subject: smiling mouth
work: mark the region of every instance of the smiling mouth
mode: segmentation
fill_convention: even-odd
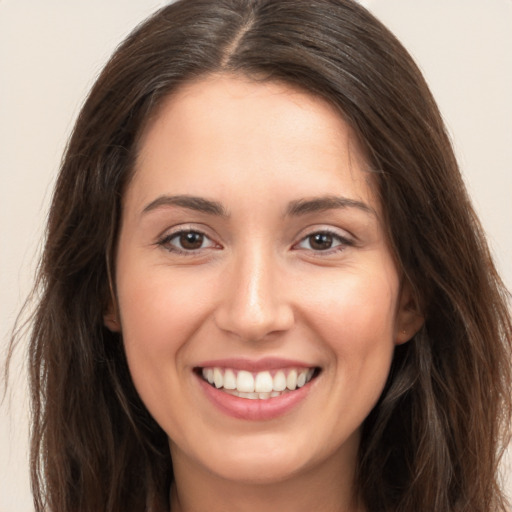
[[[196,373],[213,387],[228,394],[242,398],[265,400],[278,397],[301,388],[317,377],[321,369],[317,367],[305,368],[291,368],[268,371],[256,372],[216,367],[195,368]]]

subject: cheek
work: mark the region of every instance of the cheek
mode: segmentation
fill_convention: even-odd
[[[151,275],[147,272],[138,276],[132,267],[129,280],[118,279],[118,294],[124,347],[131,376],[138,394],[157,423],[167,432],[179,438],[184,436],[182,429],[183,415],[190,413],[182,386],[191,378],[188,374],[189,367],[184,364],[186,348],[202,327],[208,308],[208,289],[216,288],[190,283],[190,279],[180,278],[179,273],[173,272],[171,280],[169,268],[163,268]],[[175,410],[182,411],[182,416],[176,417]]]
[[[327,339],[332,340],[332,345],[343,347],[350,350],[362,349],[366,346],[370,347],[374,342],[392,341],[394,329],[399,284],[394,271],[389,272],[383,271],[344,273],[337,278],[330,278],[328,286],[309,287],[309,291],[304,290],[304,301],[303,308],[304,314],[309,316],[310,321],[315,323],[315,328],[321,330]]]
[[[333,394],[332,399],[347,404],[354,402],[345,400],[348,395],[361,406],[360,417],[361,422],[378,399],[382,391],[388,376],[395,345],[394,340],[394,326],[399,285],[395,272],[377,272],[370,274],[345,275],[337,281],[337,286],[330,286],[327,293],[318,294],[310,293],[308,300],[304,305],[304,313],[312,330],[318,334],[325,351],[334,362],[333,366],[328,368],[336,382],[337,391]]]
[[[171,273],[168,268],[162,267],[156,272],[137,273],[135,266],[131,268],[128,279],[124,279],[120,271],[118,282],[118,294],[123,340],[129,369],[136,388],[146,405],[158,420],[162,389],[177,389],[186,368],[183,363],[181,355],[188,342],[200,330],[209,307],[208,289],[216,289],[205,284],[200,285],[201,280],[192,283],[178,272]]]
[[[213,288],[208,283],[201,279],[197,279],[192,283],[189,276],[181,276],[179,272],[171,272],[163,267],[160,271],[147,273],[138,276],[131,272],[130,279],[118,279],[118,289],[119,305],[124,338],[126,342],[135,345],[140,344],[143,351],[166,351],[178,349],[182,339],[195,330],[203,317],[208,306],[208,290]]]

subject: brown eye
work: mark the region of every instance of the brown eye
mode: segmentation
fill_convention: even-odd
[[[316,233],[308,237],[310,247],[314,250],[320,250],[318,251],[326,250],[331,248],[333,244],[333,236],[329,233]]]
[[[183,230],[166,236],[157,243],[170,252],[181,253],[185,253],[189,252],[192,253],[195,251],[217,247],[215,243],[207,236],[203,232],[188,230]]]
[[[179,235],[179,244],[182,249],[189,250],[196,250],[202,247],[205,238],[202,233],[194,232],[184,232]]]
[[[317,253],[322,252],[329,254],[333,251],[337,252],[344,249],[354,244],[351,240],[336,233],[328,231],[318,231],[305,236],[294,248],[312,251]]]

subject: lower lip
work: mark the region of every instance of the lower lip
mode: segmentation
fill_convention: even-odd
[[[214,387],[198,376],[199,383],[202,389],[208,398],[220,411],[229,416],[239,419],[254,421],[261,421],[268,420],[282,416],[289,412],[300,404],[308,396],[313,380],[302,387],[284,394],[280,396],[266,399],[247,399],[228,394]]]

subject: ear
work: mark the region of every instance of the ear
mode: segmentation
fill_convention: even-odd
[[[111,298],[103,316],[104,324],[110,331],[119,333],[121,330],[121,324],[119,318],[117,305],[116,305]]]
[[[404,281],[401,287],[396,318],[395,329],[395,341],[396,345],[405,343],[408,341],[420,330],[424,323],[424,318],[414,297],[410,284]]]

